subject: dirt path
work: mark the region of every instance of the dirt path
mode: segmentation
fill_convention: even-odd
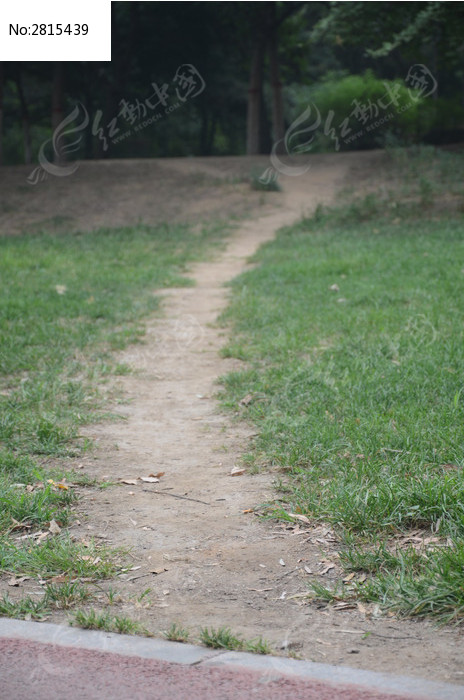
[[[120,357],[138,372],[121,380],[121,388],[128,401],[115,409],[125,420],[88,427],[84,433],[97,441],[97,452],[82,463],[85,471],[102,479],[135,479],[164,471],[159,483],[139,482],[98,491],[82,490],[80,525],[73,529],[78,538],[93,535],[113,545],[131,547],[134,568],[110,585],[122,595],[114,610],[137,618],[156,635],[175,621],[197,633],[199,626],[228,626],[248,639],[263,635],[281,654],[291,651],[306,659],[464,683],[462,671],[463,636],[454,629],[436,631],[429,623],[401,622],[392,618],[375,619],[375,610],[318,607],[300,596],[313,575],[323,582],[337,574],[336,546],[329,528],[291,528],[260,520],[250,509],[273,498],[273,473],[229,475],[242,456],[253,431],[248,425],[236,424],[220,412],[214,396],[218,389],[217,378],[240,364],[219,356],[226,337],[215,321],[228,300],[224,284],[246,268],[248,257],[280,227],[311,211],[318,202],[333,200],[338,187],[345,184],[357,155],[316,157],[312,168],[305,176],[284,179],[284,192],[272,211],[239,227],[231,237],[227,249],[212,262],[197,265],[189,272],[197,286],[164,291],[164,317],[150,320],[144,345],[132,346]],[[373,157],[365,153],[363,161],[368,168]],[[146,589],[151,593],[138,600]]]

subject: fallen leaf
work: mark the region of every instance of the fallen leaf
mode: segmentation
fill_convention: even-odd
[[[60,533],[61,532],[61,528],[53,518],[50,522],[49,528],[49,532],[52,534],[56,535]]]
[[[50,579],[49,580],[50,583],[64,583],[68,581],[70,577],[64,574],[62,574],[53,577]]]
[[[12,531],[16,530],[31,529],[32,526],[27,524],[21,523],[14,518],[12,516],[11,520],[12,519],[13,524],[11,528],[9,529]]]
[[[252,394],[248,394],[240,400],[239,404],[241,405],[248,406],[253,400],[253,396]]]
[[[285,566],[286,565],[284,560],[281,558],[279,561],[279,563],[281,566]]]
[[[249,508],[251,509],[246,509],[241,512],[245,514],[252,513],[254,512],[254,509],[253,509]]]
[[[249,591],[258,592],[266,592],[271,591],[274,589],[272,588],[266,588],[262,589],[252,588],[248,588]]]
[[[297,593],[290,596],[288,596],[287,600],[303,598],[307,598],[311,595],[308,593]]]
[[[158,566],[160,567],[152,568],[148,571],[153,574],[158,575],[163,573],[169,569],[163,566]]]
[[[332,291],[337,292],[341,290],[337,284],[331,284],[333,285],[329,286],[329,290]]]
[[[155,483],[159,482],[159,478],[152,476],[148,476],[150,477],[139,477],[139,480],[146,483]]]
[[[64,490],[69,490],[69,486],[63,483],[57,483],[58,488]]]
[[[55,285],[55,289],[58,294],[60,295],[64,295],[67,290],[67,289],[66,285]]]
[[[120,482],[126,485],[137,485],[137,480],[135,479],[119,479]]]
[[[331,569],[335,568],[335,564],[331,563],[328,563],[319,573],[319,575],[324,575],[330,571]]]
[[[152,473],[148,476],[151,477],[159,479],[166,474],[165,473],[163,470],[163,472],[159,472],[155,474]]]
[[[340,611],[350,609],[355,609],[357,606],[353,603],[340,601],[333,605],[333,609]]]
[[[343,582],[345,583],[349,582],[354,578],[355,574],[354,572],[351,573],[347,575],[347,576],[343,578]]]
[[[18,586],[26,580],[27,580],[31,577],[25,576],[17,578],[13,577],[8,581],[8,585],[14,587]]]
[[[288,513],[288,516],[298,520],[305,523],[310,524],[310,521],[307,516],[294,513]]]
[[[242,475],[245,473],[245,469],[243,468],[237,467],[233,467],[230,473],[230,476],[237,476]]]
[[[327,646],[332,646],[332,643],[322,640],[318,638],[315,641],[320,644]]]
[[[313,573],[311,569],[307,566],[304,566],[304,570],[307,574],[311,574]]]

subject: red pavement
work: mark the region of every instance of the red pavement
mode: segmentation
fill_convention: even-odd
[[[99,700],[103,699],[118,700],[293,700],[411,700],[411,695],[388,694],[362,689],[352,685],[334,685],[322,682],[283,677],[270,671],[260,672],[238,669],[207,668],[201,665],[189,666],[123,655],[15,639],[1,638],[0,643],[0,698],[16,700]]]

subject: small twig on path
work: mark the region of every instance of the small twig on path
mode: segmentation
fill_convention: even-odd
[[[199,503],[210,506],[211,504],[198,499],[188,497],[172,493],[159,491],[150,489],[145,489],[144,487],[143,491],[150,493],[154,493],[156,494],[169,496],[180,499]]]
[[[409,640],[413,639],[416,640],[420,638],[413,636],[397,636],[383,635],[376,632],[371,632],[371,636],[375,636],[386,639],[401,640]]]
[[[128,578],[127,581],[127,582],[131,582],[147,576],[152,575],[157,575],[152,572],[149,572],[142,574]]]
[[[355,630],[342,629],[338,630],[334,630],[335,632],[340,633],[357,634],[361,634],[371,636],[376,636],[381,638],[397,640],[418,639],[417,637],[413,636],[403,636],[383,635],[374,631],[364,630]]]

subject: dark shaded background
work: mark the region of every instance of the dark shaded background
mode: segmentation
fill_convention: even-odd
[[[404,79],[411,64],[424,63],[437,79],[438,89],[419,115],[410,116],[408,124],[391,125],[348,147],[363,148],[383,146],[386,141],[448,143],[462,139],[464,120],[464,2],[360,2],[342,3],[310,2],[182,2],[115,2],[112,6],[112,62],[4,62],[1,69],[1,163],[8,164],[36,162],[39,149],[69,114],[73,116],[66,128],[83,128],[66,136],[61,129],[61,158],[106,158],[241,154],[266,153],[316,94],[326,114],[332,100],[344,114],[358,92],[365,101],[379,89],[379,81]],[[177,100],[174,75],[181,64],[192,64],[206,85],[200,95],[193,90],[184,102]],[[145,100],[155,93],[153,85],[167,85],[168,102],[151,110]],[[361,76],[363,86],[348,82],[351,76]],[[45,147],[51,158],[54,151],[50,143]],[[256,124],[250,127],[250,111]],[[329,147],[321,140],[319,150]],[[140,129],[151,116],[153,121]]]

